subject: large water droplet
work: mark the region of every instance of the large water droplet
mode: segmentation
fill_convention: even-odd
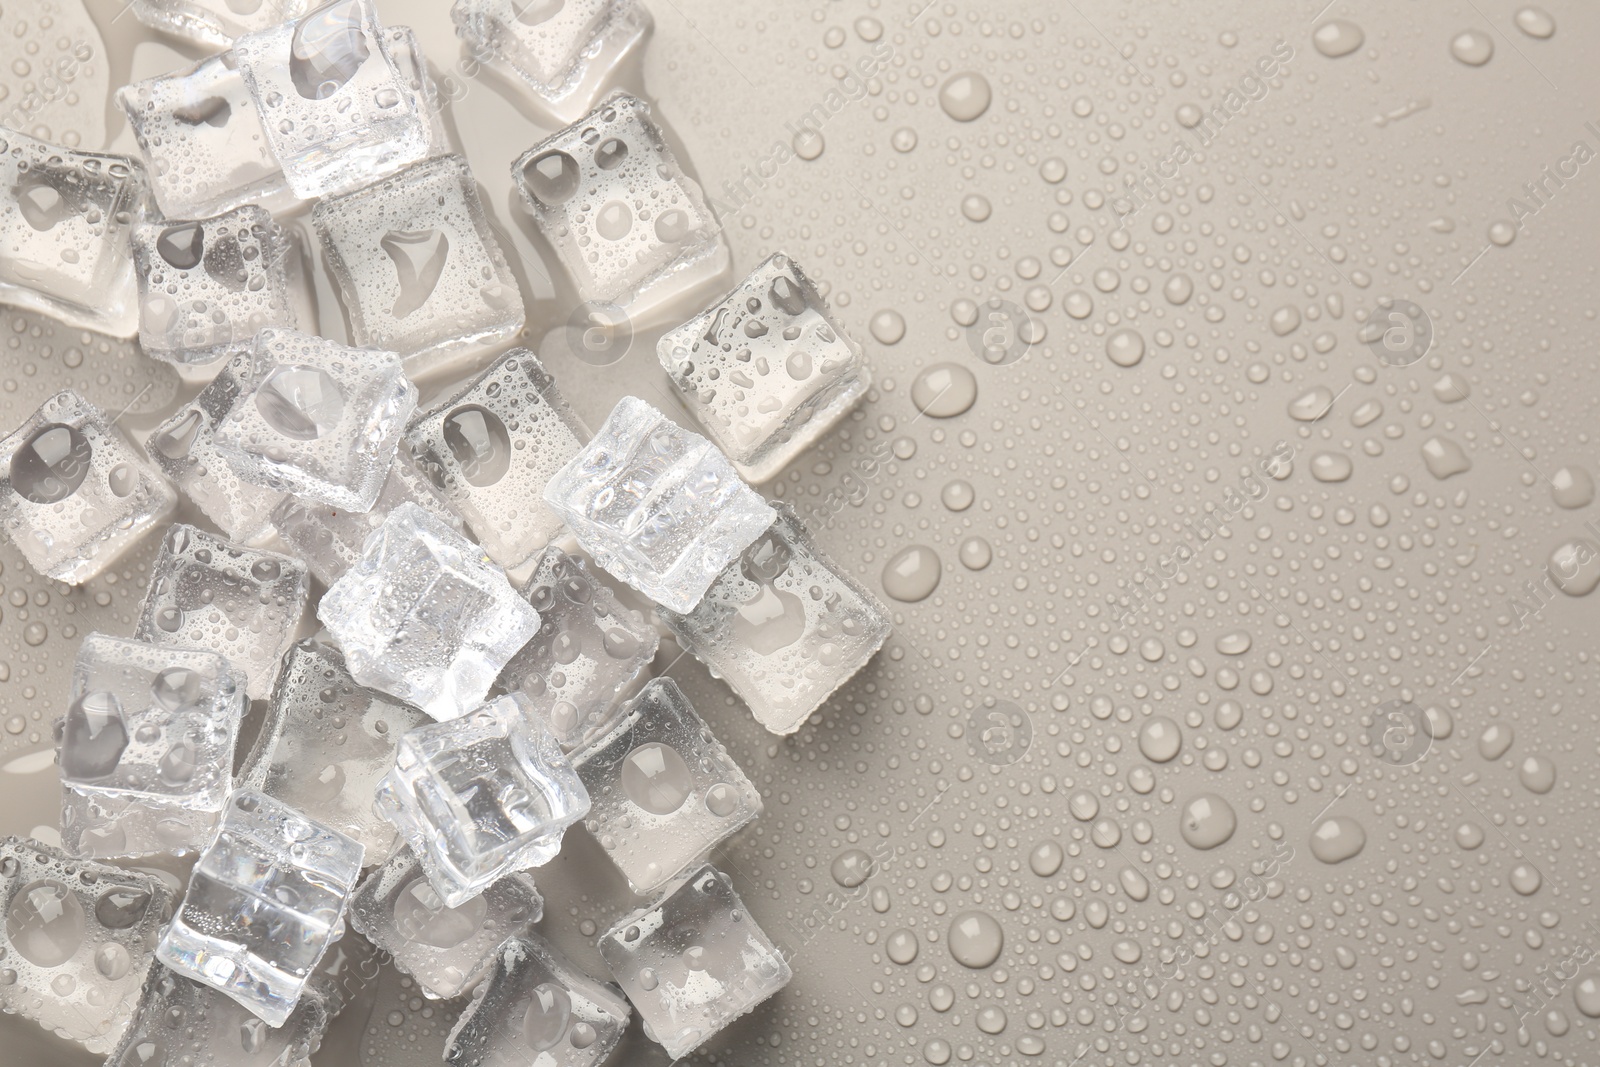
[[[561,206],[577,192],[581,180],[581,171],[573,157],[559,150],[552,150],[530,160],[523,170],[523,179],[529,191],[543,204],[549,207]]]
[[[1333,19],[1317,28],[1313,35],[1314,46],[1319,53],[1331,58],[1339,57],[1352,53],[1364,43],[1364,32],[1355,24],[1345,19]]]
[[[862,849],[853,848],[840,853],[832,862],[830,872],[836,883],[845,888],[854,888],[864,883],[872,873],[874,866],[872,857]]]
[[[418,877],[400,891],[395,901],[393,912],[396,931],[409,940],[441,949],[450,949],[467,941],[481,929],[487,914],[487,904],[481,894],[454,908],[448,907],[424,877]]]
[[[485,487],[497,484],[508,472],[511,461],[511,440],[503,421],[492,411],[477,405],[467,405],[456,409],[446,416],[443,425],[443,439],[467,481],[474,486]]]
[[[332,377],[319,368],[288,363],[272,370],[256,392],[255,403],[262,416],[274,430],[295,440],[307,441],[316,440],[330,433],[338,424],[342,415],[343,398]]]
[[[115,770],[129,742],[129,735],[120,703],[112,693],[103,691],[90,691],[71,704],[65,721],[60,760],[63,775],[70,780],[91,781],[109,775]]]
[[[398,295],[390,314],[396,319],[404,319],[424,306],[435,290],[443,274],[449,258],[450,244],[447,234],[437,228],[390,231],[378,242],[390,259],[396,272]]]
[[[1366,840],[1365,830],[1354,820],[1344,816],[1334,816],[1324,820],[1313,831],[1311,839],[1311,849],[1314,856],[1323,863],[1336,864],[1357,855],[1364,847]]]
[[[624,759],[621,774],[622,789],[630,800],[644,810],[657,815],[669,815],[680,808],[693,790],[693,779],[687,764],[676,750],[666,745],[653,742],[635,747]]]
[[[1153,762],[1168,762],[1177,755],[1182,743],[1182,735],[1178,726],[1172,719],[1162,716],[1156,716],[1146,721],[1140,731],[1138,742],[1141,753]]]
[[[1180,817],[1180,832],[1186,842],[1196,849],[1207,850],[1220,846],[1231,838],[1237,826],[1237,817],[1231,805],[1219,795],[1204,792],[1190,800],[1184,807]]]
[[[57,502],[71,495],[83,482],[90,468],[93,451],[88,439],[76,428],[62,424],[49,424],[36,431],[12,456],[9,470],[12,487],[17,493],[33,503],[45,504]]]
[[[951,76],[939,89],[939,103],[946,114],[957,121],[968,122],[980,117],[989,107],[992,99],[992,90],[989,82],[980,72],[962,72]]]
[[[885,566],[882,577],[883,588],[890,597],[903,602],[912,603],[923,600],[932,593],[939,583],[942,573],[942,562],[932,548],[919,545],[912,545],[898,551]]]
[[[13,899],[6,917],[6,934],[13,949],[26,960],[40,967],[56,967],[70,959],[83,942],[86,926],[86,917],[81,903],[66,885],[54,879],[44,879],[25,886]]]
[[[542,1052],[551,1049],[560,1043],[566,1032],[571,1015],[571,998],[564,988],[554,983],[547,982],[539,985],[532,992],[531,1001],[523,1019],[522,1028],[523,1038],[532,1050]]]
[[[990,914],[978,911],[968,911],[957,915],[952,922],[948,937],[949,948],[952,956],[964,966],[975,969],[987,968],[998,959],[1004,944],[1003,928]]]
[[[157,238],[156,249],[161,258],[177,270],[190,270],[199,264],[203,258],[204,244],[203,226],[199,221],[168,227]]]
[[[947,418],[959,415],[971,408],[977,397],[977,381],[971,371],[958,363],[942,362],[928,367],[919,373],[913,381],[911,395],[913,403],[923,414],[936,418]]]

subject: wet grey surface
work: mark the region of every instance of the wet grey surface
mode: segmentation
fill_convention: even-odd
[[[1553,34],[1515,3],[1163,5],[657,1],[655,34],[623,80],[647,95],[726,220],[739,274],[781,248],[824,285],[836,315],[866,347],[878,383],[854,415],[766,489],[811,509],[815,539],[891,606],[895,631],[882,653],[793,738],[768,736],[722,686],[667,641],[655,667],[679,682],[763,795],[767,813],[715,858],[796,971],[790,987],[693,1058],[734,1063],[1597,1063],[1600,1005],[1594,901],[1596,508],[1592,502],[1597,189],[1593,57],[1600,16],[1591,5],[1546,3]],[[619,362],[574,356],[564,324],[578,301],[513,200],[509,163],[543,134],[496,79],[466,74],[443,4],[378,2],[383,19],[417,28],[527,299],[531,331],[563,391],[591,427],[628,391],[686,419],[653,356],[660,325],[640,324]],[[77,590],[40,579],[8,543],[0,551],[0,830],[49,836],[58,806],[49,739],[78,639],[91,630],[130,634],[156,538]],[[0,426],[16,426],[48,393],[70,384],[143,433],[188,391],[135,349],[8,310],[0,319]],[[124,121],[102,105],[112,87],[194,58],[97,0],[87,27],[74,0],[7,0],[0,16],[0,82],[19,100],[17,23],[48,14],[45,47],[93,37],[97,55],[33,118],[53,136],[131,150]],[[318,1064],[434,1064],[458,1005],[425,1002],[407,977],[382,968],[327,1036]],[[537,880],[548,904],[539,930],[602,976],[593,941],[634,899],[593,842],[578,832]],[[0,1019],[0,1063],[92,1063],[23,1019]],[[323,329],[342,337],[338,305],[318,265]],[[637,1032],[614,1062],[666,1062]],[[1399,308],[1389,347],[1362,334]],[[1034,344],[1006,331],[1032,308]]]

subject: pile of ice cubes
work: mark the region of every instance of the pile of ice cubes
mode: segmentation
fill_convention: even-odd
[[[444,1055],[455,1066],[602,1063],[638,1011],[647,1034],[679,1058],[785,986],[790,967],[707,856],[762,813],[760,793],[673,679],[650,676],[664,634],[724,678],[770,732],[791,735],[876,653],[889,633],[884,608],[816,545],[798,516],[755,491],[844,416],[869,388],[863,356],[799,265],[776,253],[718,302],[661,337],[658,360],[705,437],[631,395],[591,435],[534,352],[504,345],[526,329],[523,297],[467,162],[450,147],[426,57],[410,30],[379,25],[371,1],[133,0],[146,25],[224,50],[191,67],[119,90],[142,160],[76,150],[0,128],[0,297],[87,327],[131,335],[195,389],[142,441],[77,393],[58,393],[0,444],[0,525],[39,572],[70,585],[91,580],[159,531],[159,548],[131,638],[94,632],[83,639],[57,730],[62,800],[59,843],[0,841],[0,1004],[124,1065],[304,1064],[345,1004],[351,962],[382,952],[429,998],[471,997]],[[554,131],[518,158],[511,175],[536,226],[584,299],[642,316],[726,281],[729,249],[698,186],[676,161],[644,100],[605,87],[651,25],[638,0],[457,0],[451,15],[473,60],[493,68]],[[641,902],[595,942],[615,984],[584,973],[539,936],[545,908],[535,877],[578,825]],[[308,218],[347,315],[350,345],[316,335],[296,215]],[[183,894],[118,864],[183,853],[196,857]]]

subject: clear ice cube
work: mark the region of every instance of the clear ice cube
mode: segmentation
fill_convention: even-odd
[[[156,947],[157,958],[174,971],[228,995],[273,1027],[286,1024],[326,950],[342,935],[345,908],[362,866],[363,850],[358,842],[309,820],[302,813],[257,791],[237,792],[226,809],[219,831],[195,866],[184,901]]]
[[[694,611],[683,616],[663,609],[660,616],[685,647],[735,690],[767,730],[782,735],[793,733],[846,681],[869,661],[891,632],[887,614],[875,597],[817,548],[793,511],[780,503],[777,520],[718,577]]]
[[[524,312],[520,292],[478,198],[477,184],[461,156],[447,155],[419,163],[379,183],[318,202],[311,216],[349,318],[355,344],[403,352],[407,371],[414,374],[449,362],[454,355],[509,338],[523,328]]]
[[[0,301],[54,316],[72,325],[126,338],[137,332],[136,291],[128,233],[144,212],[147,195],[143,167],[128,158],[53,145],[0,125],[0,255]]]
[[[498,359],[462,390],[415,417],[406,432],[406,446],[429,476],[450,499],[491,557],[508,568],[521,565],[559,533],[562,520],[545,505],[541,495],[553,476],[578,453],[589,433],[556,389],[554,380],[533,353],[518,347]]]
[[[452,152],[449,135],[444,125],[441,107],[442,101],[439,89],[428,69],[427,60],[416,34],[410,27],[398,25],[383,28],[382,35],[405,86],[415,99],[418,110],[428,125],[428,146],[425,156],[429,158]]]
[[[412,975],[427,998],[454,998],[473,988],[494,964],[496,948],[507,938],[521,935],[543,916],[543,901],[531,877],[521,873],[508,874],[457,907],[448,906],[433,887],[414,852],[403,847],[384,864],[370,873],[357,888],[350,904],[350,924],[377,947],[390,954],[396,967]]]
[[[545,501],[567,524],[585,551],[611,573],[659,603],[679,612],[691,612],[718,573],[773,523],[775,511],[740,478],[725,456],[704,438],[677,426],[644,400],[624,396],[589,444],[551,480],[545,489]]]
[[[797,263],[781,253],[769,257],[723,300],[660,339],[657,356],[685,402],[713,440],[751,482],[769,481],[836,423],[860,400],[871,383],[860,348],[830,315],[826,303]]]
[[[541,233],[557,252],[586,300],[617,304],[637,319],[651,309],[721,276],[729,264],[728,248],[716,220],[704,201],[700,188],[679,166],[645,103],[621,91],[612,95],[590,114],[532,148],[513,164],[513,177]]]
[[[133,13],[146,26],[165,31],[203,45],[226,47],[239,36],[264,29],[301,16],[314,6],[314,0],[182,0],[129,0]]]
[[[106,1062],[113,1067],[308,1067],[311,1056],[319,1047],[331,1015],[320,996],[304,996],[282,1026],[271,1026],[228,996],[157,964],[151,968],[133,1019]]]
[[[177,502],[173,487],[102,412],[74,391],[64,391],[50,398],[20,428],[0,442],[0,525],[33,567],[45,576],[74,585],[85,581],[111,566],[126,550],[165,520]]]
[[[568,0],[564,3],[547,0],[456,0],[450,11],[457,32],[477,60],[509,71],[531,91],[538,106],[561,124],[574,122],[593,106],[611,74],[631,50],[640,43],[653,24],[648,13],[638,0]]]
[[[359,842],[369,858],[385,857],[395,845],[394,828],[373,809],[374,788],[392,766],[395,747],[402,734],[430,721],[421,711],[356,683],[347,671],[343,656],[329,644],[307,639],[290,649],[273,695],[266,727],[242,775],[245,784],[296,808],[314,820]]]
[[[490,972],[474,991],[473,1000],[459,1018],[447,1044],[444,1061],[450,1067],[594,1067],[606,1060],[627,1029],[632,1010],[615,987],[586,975],[535,933],[509,938],[495,950]]]
[[[164,217],[177,219],[207,218],[250,203],[288,206],[293,200],[263,127],[261,115],[241,75],[233,52],[225,52],[178,71],[134,83],[118,90],[115,98],[129,120],[145,161],[151,190]]]
[[[74,667],[68,708],[58,727],[60,775],[65,796],[61,832],[64,850],[79,858],[104,858],[195,851],[209,839],[231,790],[235,746],[246,703],[242,678],[235,675],[226,658],[211,651],[148,644],[92,633],[83,640]]]
[[[134,229],[132,241],[140,294],[140,345],[150,356],[179,364],[205,364],[247,348],[258,331],[270,327],[292,328],[297,324],[286,259],[296,250],[288,236],[265,210],[250,204],[214,218],[141,224]]]
[[[215,430],[214,439],[219,450],[240,476],[259,485],[361,513],[373,507],[389,472],[405,423],[415,406],[417,390],[403,373],[399,356],[392,352],[352,348],[292,330],[265,329],[256,336],[249,380]]]
[[[623,606],[612,591],[578,559],[551,545],[539,557],[522,593],[542,619],[539,631],[509,663],[496,683],[507,691],[519,691],[569,753],[610,724],[620,703],[628,697],[655,656],[660,637],[652,623],[639,612]]]
[[[247,544],[266,534],[274,510],[285,498],[284,494],[241,479],[216,448],[214,437],[216,426],[230,409],[250,377],[254,356],[244,351],[225,363],[212,381],[149,436],[145,446],[151,458],[178,487],[231,540]]]
[[[294,497],[285,497],[271,516],[272,524],[286,543],[306,562],[314,576],[330,587],[360,558],[367,538],[396,508],[406,503],[414,503],[459,532],[464,528],[460,518],[441,493],[401,447],[396,455],[382,489],[370,510],[360,513]]]
[[[538,630],[540,619],[532,607],[515,592],[500,569],[478,547],[442,521],[413,504],[401,504],[367,540],[361,558],[326,592],[317,614],[344,651],[350,673],[357,681],[416,705],[441,722],[462,715],[481,701],[506,663]]]
[[[508,695],[482,705],[458,719],[415,729],[400,739],[393,769],[378,786],[376,804],[381,814],[395,824],[428,875],[430,883],[446,906],[457,908],[506,875],[547,863],[559,851],[564,830],[587,814],[590,802],[581,780],[561,752],[559,745],[517,695]]]
[[[6,980],[0,982],[0,1011],[27,1016],[64,1039],[81,1043],[91,1052],[105,1055],[127,1026],[151,963],[157,936],[172,907],[174,895],[153,875],[71,858],[37,841],[13,837],[0,840],[0,961]]]
[[[758,793],[672,679],[653,679],[624,707],[619,721],[572,758],[592,802],[585,826],[620,869],[636,894],[653,893],[761,813],[762,803]]]
[[[601,937],[599,947],[603,958],[643,1020],[646,1034],[662,1045],[673,1058],[678,1060],[783,988],[793,975],[787,962],[747,911],[727,875],[708,865],[697,870],[650,907],[621,920]]]
[[[394,60],[370,0],[337,0],[298,19],[239,38],[233,48],[240,70],[261,115],[266,137],[293,194],[304,199],[332,195],[376,181],[425,156],[429,143],[429,116],[424,115],[406,77]]]
[[[182,523],[170,527],[153,567],[151,582],[142,604],[134,638],[161,645],[212,650],[226,657],[233,668],[247,676],[246,692],[253,699],[264,699],[271,693],[284,653],[294,638],[309,595],[309,578],[304,564],[285,555],[235,544],[204,530]]]

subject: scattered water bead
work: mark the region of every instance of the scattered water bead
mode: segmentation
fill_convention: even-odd
[[[912,402],[920,412],[934,418],[949,418],[962,414],[972,407],[977,397],[977,380],[970,370],[958,363],[942,362],[925,368],[914,378],[911,391]]]
[[[1316,28],[1313,34],[1313,44],[1317,51],[1327,57],[1335,58],[1347,55],[1359,49],[1364,42],[1364,33],[1355,23],[1343,19],[1333,19]]]
[[[1004,932],[999,922],[984,911],[966,911],[955,916],[951,923],[947,941],[952,957],[963,966],[974,969],[987,968],[998,959],[1004,945]]]
[[[1584,467],[1566,466],[1556,470],[1550,481],[1553,501],[1559,506],[1566,509],[1577,509],[1585,507],[1593,501],[1595,493],[1595,483],[1593,477]]]
[[[950,118],[960,122],[971,122],[986,112],[992,102],[992,89],[986,77],[980,73],[969,71],[955,74],[946,80],[940,88],[938,98],[941,107]]]
[[[1353,819],[1345,816],[1332,816],[1321,821],[1311,833],[1311,851],[1316,858],[1326,864],[1336,864],[1353,857],[1361,852],[1366,842],[1366,834],[1360,824]]]
[[[1493,55],[1494,45],[1493,38],[1486,32],[1475,29],[1470,29],[1457,34],[1450,42],[1450,51],[1453,57],[1465,64],[1473,66],[1480,66],[1488,62]]]
[[[1196,849],[1207,850],[1220,846],[1231,838],[1237,826],[1237,818],[1233,808],[1225,799],[1215,793],[1203,793],[1190,800],[1185,804],[1180,816],[1180,833],[1186,842]]]
[[[1515,13],[1514,22],[1518,29],[1528,36],[1540,39],[1550,38],[1554,33],[1556,28],[1554,18],[1541,7],[1529,5],[1521,8]]]
[[[931,595],[940,582],[943,568],[942,562],[933,549],[923,545],[911,545],[898,551],[885,565],[882,575],[882,583],[885,593],[893,599],[907,603],[919,602]]]
[[[1141,753],[1149,760],[1160,763],[1168,762],[1177,756],[1182,744],[1182,735],[1177,723],[1163,715],[1149,718],[1140,729],[1138,743]]]

